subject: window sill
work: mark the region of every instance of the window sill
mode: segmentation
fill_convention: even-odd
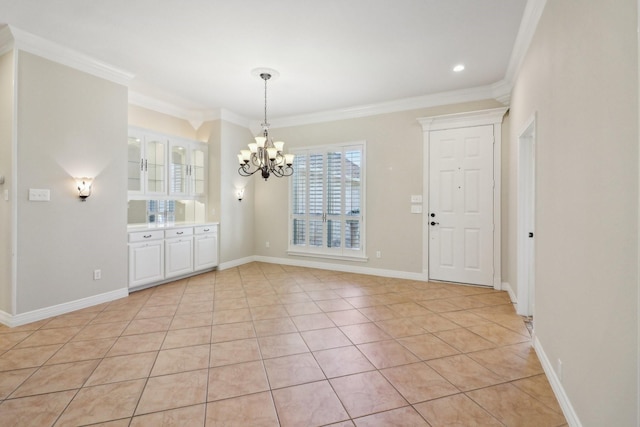
[[[320,258],[336,260],[348,261],[357,262],[368,262],[369,258],[366,256],[357,256],[337,255],[320,253],[316,253],[295,251],[287,251],[287,254],[293,256]]]

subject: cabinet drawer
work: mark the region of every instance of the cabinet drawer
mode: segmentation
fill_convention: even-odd
[[[198,226],[194,227],[195,229],[195,234],[197,235],[204,234],[217,233],[217,226],[215,225],[207,225],[203,226]]]
[[[129,233],[128,241],[131,243],[136,242],[148,241],[152,240],[156,240],[164,238],[164,232],[161,230],[152,230],[154,231],[149,231],[133,232]]]
[[[189,236],[193,235],[193,230],[192,226],[187,228],[181,228],[177,229],[165,230],[164,238],[168,238],[181,237],[185,236]]]

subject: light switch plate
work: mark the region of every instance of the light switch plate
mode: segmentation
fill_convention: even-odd
[[[423,212],[422,205],[412,205],[411,208],[411,213],[418,214]]]
[[[422,195],[411,195],[411,203],[422,203]]]
[[[29,200],[32,201],[50,201],[50,190],[48,189],[29,189]]]

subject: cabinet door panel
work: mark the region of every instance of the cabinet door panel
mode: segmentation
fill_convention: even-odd
[[[166,155],[167,145],[165,141],[158,139],[149,139],[146,143],[146,150],[145,169],[147,176],[147,193],[166,194],[166,189],[165,185],[166,179]]]
[[[172,277],[187,274],[193,271],[193,238],[179,238],[179,239],[165,240],[166,250],[166,266],[165,277]]]
[[[129,285],[130,287],[162,280],[164,277],[164,247],[162,239],[154,242],[131,244],[129,248],[129,270]]]
[[[206,173],[207,151],[204,149],[198,148],[194,148],[191,153],[191,182],[192,184],[191,193],[196,196],[200,196],[205,194],[206,189],[205,185],[206,181]]]
[[[212,235],[197,236],[195,242],[195,271],[208,268],[212,268],[218,265],[218,248],[217,235],[211,234]]]
[[[128,191],[138,193],[143,191],[142,184],[143,186],[143,143],[141,138],[137,136],[129,136],[128,141],[128,165],[127,169],[128,173]]]
[[[169,177],[170,193],[178,195],[179,194],[183,195],[187,193],[188,167],[188,151],[184,144],[178,144],[172,143],[170,147],[170,166]]]

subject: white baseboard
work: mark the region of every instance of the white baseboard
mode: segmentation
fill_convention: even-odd
[[[0,310],[0,324],[2,324],[8,326],[16,326],[11,324],[12,322],[12,315],[4,311]]]
[[[248,256],[250,257],[246,257],[221,263],[218,265],[217,269],[219,270],[223,270],[236,267],[252,262],[256,261],[256,257],[254,256]]]
[[[502,282],[501,288],[503,291],[507,291],[511,301],[517,309],[517,296],[508,282]]]
[[[407,272],[394,270],[380,269],[351,265],[323,262],[312,261],[308,259],[281,258],[260,256],[252,256],[221,263],[218,269],[222,270],[235,267],[255,261],[260,262],[311,268],[361,274],[421,281],[427,281],[429,277],[422,273]]]
[[[564,389],[560,380],[557,375],[540,342],[537,337],[533,337],[534,347],[542,366],[556,397],[569,426],[572,427],[583,427]]]
[[[125,297],[129,295],[129,288],[123,288],[113,291],[81,299],[23,313],[15,315],[0,311],[0,323],[4,324],[10,327],[20,326],[26,324],[46,319],[55,316],[86,308]]]
[[[312,268],[360,274],[380,276],[385,277],[405,279],[421,281],[426,281],[429,279],[422,273],[408,272],[402,271],[372,268],[355,265],[351,265],[313,261],[306,259],[280,258],[259,256],[255,256],[253,260],[261,262]]]

